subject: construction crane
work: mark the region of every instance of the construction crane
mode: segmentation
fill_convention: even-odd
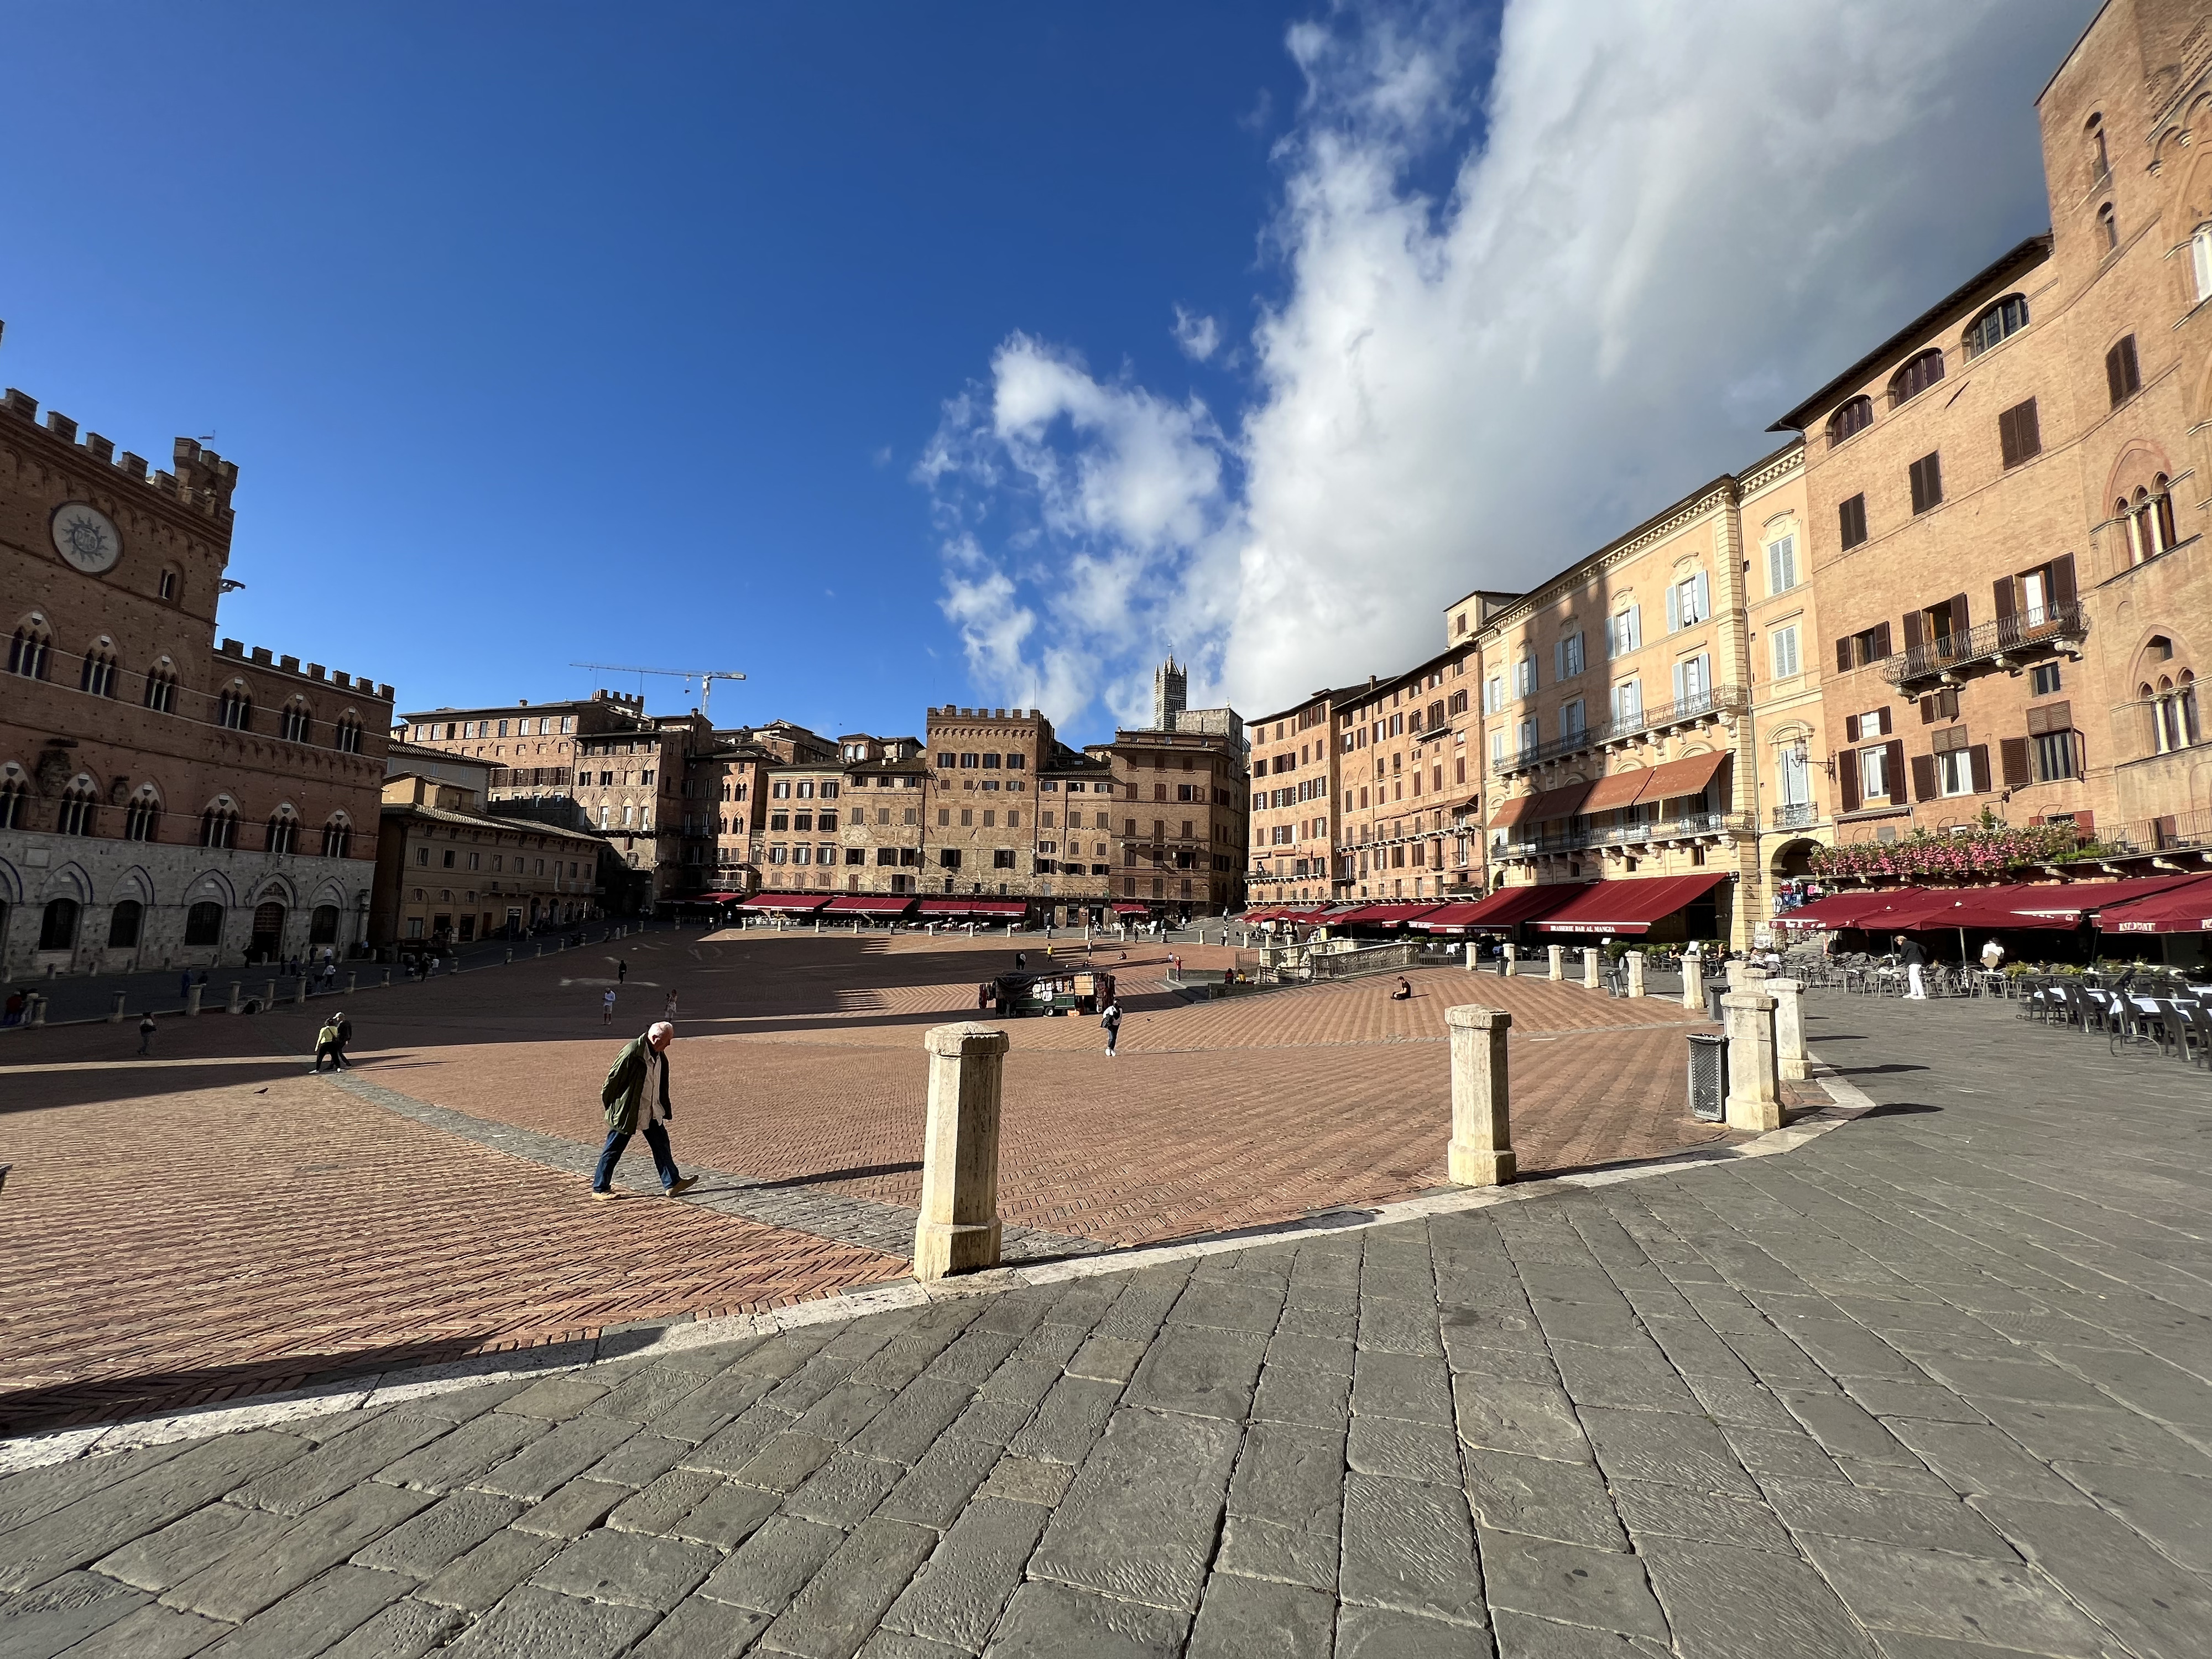
[[[604,672],[678,678],[686,680],[685,691],[688,695],[690,680],[700,681],[702,691],[701,714],[710,720],[711,686],[714,680],[743,681],[747,678],[744,673],[726,671],[682,671],[586,662],[572,662],[569,665]]]

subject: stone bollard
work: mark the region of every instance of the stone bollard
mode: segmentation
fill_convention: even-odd
[[[1502,974],[1506,977],[1516,976],[1517,964],[1517,944],[1509,943],[1504,946]]]
[[[1464,945],[1465,969],[1470,973],[1477,971],[1478,963],[1478,946],[1475,941],[1468,940]]]
[[[544,945],[543,940],[537,941],[535,955],[536,958],[542,958],[544,953]]]
[[[1598,948],[1586,947],[1583,950],[1583,982],[1584,988],[1594,991],[1601,988],[1602,983],[1599,963],[1601,953]]]
[[[1645,958],[1643,951],[1628,951],[1625,957],[1627,976],[1627,996],[1632,999],[1641,999],[1646,995],[1644,981]]]
[[[261,1006],[265,1011],[273,1010],[276,1005],[278,985],[278,981],[273,978],[267,982],[267,988],[264,996],[261,1000]]]
[[[243,1007],[242,994],[242,985],[238,981],[232,981],[229,986],[226,1007],[226,1012],[234,1014],[241,1012]]]
[[[1722,1000],[1729,1045],[1726,1120],[1731,1128],[1760,1133],[1781,1127],[1780,1107],[1776,1066],[1774,1002],[1761,989],[1726,992]]]
[[[1695,1011],[1702,1011],[1705,1006],[1702,963],[1702,957],[1686,955],[1682,958],[1683,987],[1680,999],[1683,1007]]]
[[[108,1023],[119,1023],[124,1019],[126,993],[118,992],[112,995],[111,1010],[107,1017]]]
[[[1510,1138],[1508,1035],[1512,1018],[1509,1012],[1475,1006],[1459,1006],[1446,1009],[1450,1046],[1452,1133],[1448,1158],[1449,1179],[1456,1186],[1486,1186],[1510,1183],[1516,1173]]]
[[[505,950],[503,965],[511,965],[514,960],[514,955],[513,948],[509,946]]]
[[[957,1023],[933,1028],[925,1037],[929,1071],[922,1182],[914,1253],[914,1276],[925,1284],[962,1271],[994,1266],[1000,1258],[1001,1225],[996,1209],[1003,1061],[1010,1042],[1004,1030],[980,1023]]]
[[[30,999],[31,1004],[28,1023],[32,1027],[44,1027],[46,1023],[46,1012],[49,999],[46,995],[34,994]]]
[[[201,1013],[203,987],[196,983],[189,988],[186,993],[184,1011],[186,1016],[196,1018]]]
[[[345,994],[349,995],[354,994],[356,989],[358,978],[358,970],[348,972],[344,988]]]
[[[1547,947],[1548,964],[1548,976],[1551,981],[1563,981],[1565,977],[1564,969],[1565,947],[1555,945]]]
[[[1735,992],[1744,988],[1744,975],[1749,964],[1741,959],[1731,957],[1724,962],[1724,969],[1727,991]]]
[[[1805,1045],[1801,981],[1786,978],[1768,978],[1763,988],[1775,1002],[1775,1043],[1779,1078],[1786,1081],[1804,1081],[1809,1078],[1809,1057]]]
[[[381,980],[380,988],[391,988],[392,982],[392,969],[387,967],[382,970]]]

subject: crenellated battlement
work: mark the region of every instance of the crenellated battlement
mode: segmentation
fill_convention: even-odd
[[[325,665],[309,662],[303,670],[298,657],[276,654],[268,647],[249,647],[236,639],[222,638],[216,654],[261,670],[272,670],[310,682],[325,682]],[[353,690],[357,696],[391,705],[396,698],[392,685],[377,684],[368,676],[332,672],[326,683]]]
[[[11,386],[0,394],[0,414],[12,416],[50,439],[69,446],[79,457],[110,468],[184,506],[219,520],[228,520],[233,514],[232,499],[238,477],[238,465],[189,438],[179,437],[173,441],[173,471],[149,472],[147,459],[130,451],[118,453],[112,440],[96,433],[87,433],[80,441],[78,422],[57,410],[48,410],[43,428],[40,425],[38,400]]]

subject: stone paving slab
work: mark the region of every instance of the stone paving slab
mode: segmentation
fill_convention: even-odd
[[[1849,1655],[1876,1659],[2198,1655],[2212,1620],[2212,1221],[2165,1194],[2212,1188],[2212,1090],[2180,1065],[2016,1024],[2002,1006],[1907,1006],[1836,996],[1813,1004],[1813,1036],[1877,1103],[1873,1114],[1772,1156],[1520,1189],[1498,1203],[1148,1259],[1152,1266],[1021,1282],[1035,1268],[857,1317],[607,1359],[577,1370],[84,1459],[0,1477],[0,1652],[193,1651],[221,1638],[241,1652],[884,1656],[1162,1654]]]

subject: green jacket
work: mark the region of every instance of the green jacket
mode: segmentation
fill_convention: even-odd
[[[647,1071],[647,1037],[642,1034],[624,1045],[606,1077],[601,1097],[609,1133],[634,1133],[639,1127],[640,1109]],[[670,1072],[669,1054],[664,1050],[660,1055],[659,1115],[672,1117],[669,1092]]]

